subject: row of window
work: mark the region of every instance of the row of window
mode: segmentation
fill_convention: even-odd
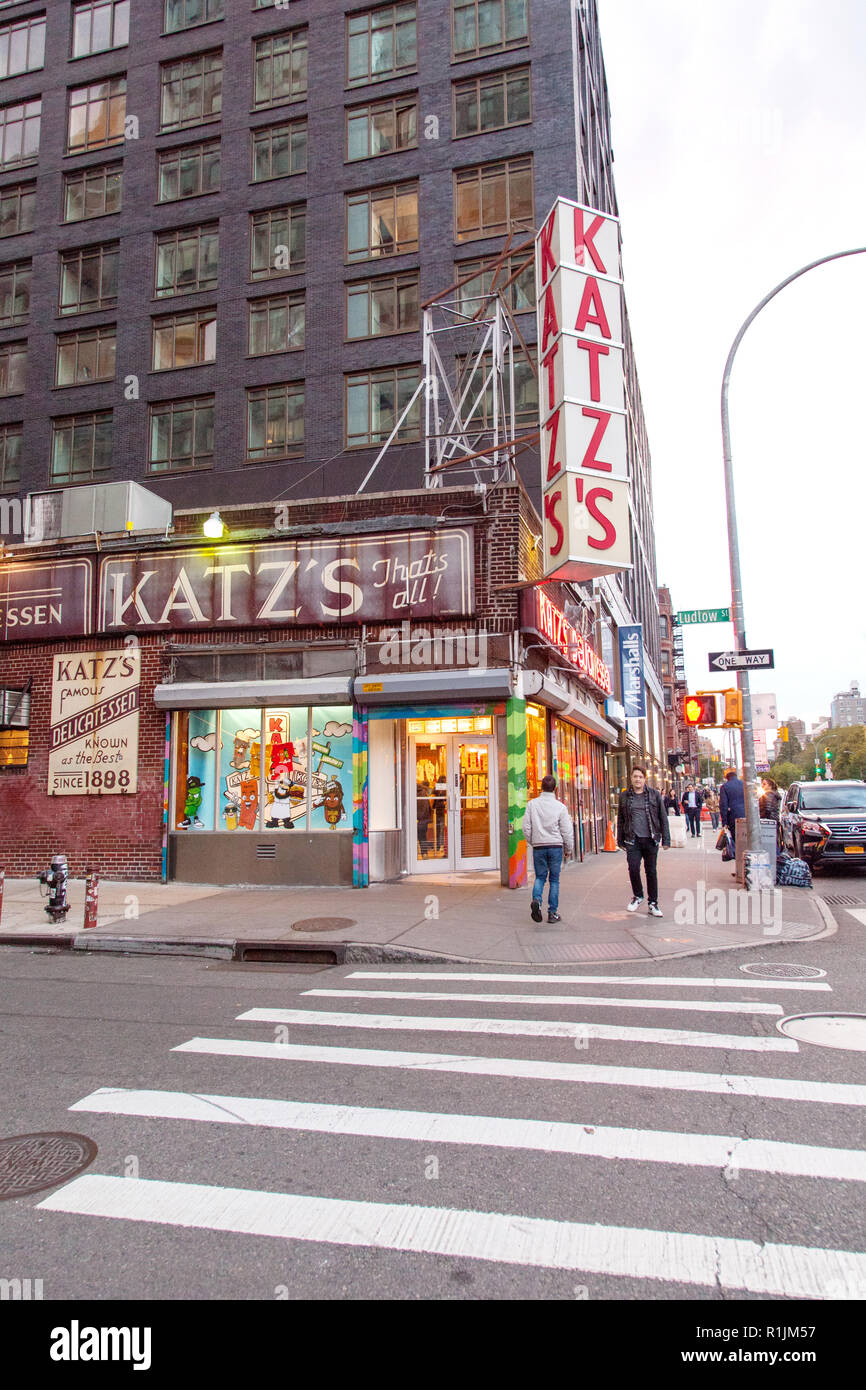
[[[349,86],[394,78],[417,69],[417,0],[405,0],[346,16],[346,79]],[[529,0],[452,0],[452,54],[455,60],[476,57],[529,43]],[[128,46],[129,39],[130,0],[74,0],[71,57],[77,58]],[[0,25],[0,80],[44,67],[46,16],[42,14]],[[163,0],[163,23],[166,34],[225,19],[225,0]],[[277,8],[277,0],[255,0],[254,9]],[[5,0],[0,9],[7,8],[13,0]],[[285,0],[280,0],[279,9],[285,9]]]
[[[454,84],[454,137],[460,138],[531,123],[531,87],[529,66],[486,74]],[[417,92],[346,108],[345,159],[351,162],[418,148],[419,100]],[[125,138],[126,104],[126,78],[121,76],[92,83],[69,93],[67,128],[67,154],[75,154],[122,144]],[[307,170],[307,122],[303,119],[251,131],[253,181],[284,176]],[[37,161],[41,126],[41,98],[0,106],[0,171]],[[185,60],[197,66],[190,82],[181,82],[178,92],[182,107],[167,109],[174,124],[162,126],[164,130],[177,129],[209,118],[199,116],[197,60]],[[172,150],[159,153],[158,168],[178,157],[179,151]],[[219,144],[211,141],[210,152],[219,161]],[[217,182],[198,191],[216,192]],[[159,202],[166,200],[160,183]]]
[[[385,442],[418,388],[421,369],[418,363],[345,374],[344,439],[346,448],[368,447]],[[152,474],[212,467],[214,458],[215,395],[205,395],[150,404],[149,467]],[[247,388],[246,457],[251,463],[302,456],[304,445],[305,383],[296,381]],[[53,419],[49,480],[55,485],[103,478],[112,468],[113,410],[105,409]],[[23,423],[0,425],[0,491],[16,490],[20,484]],[[518,427],[538,419],[537,379],[533,365],[524,360],[514,364],[515,417]],[[482,392],[481,385],[490,365],[488,359],[473,373],[480,397],[472,425],[480,430],[493,427],[493,392],[490,383]],[[396,436],[397,444],[421,439],[421,401],[417,396]],[[88,345],[89,360],[95,371],[106,369],[110,356],[106,343],[96,339]],[[465,359],[456,359],[461,389],[473,390]],[[67,370],[79,370],[78,357],[69,356]]]

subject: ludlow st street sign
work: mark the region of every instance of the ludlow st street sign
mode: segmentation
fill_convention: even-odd
[[[730,607],[721,607],[703,610],[701,609],[688,610],[674,614],[674,622],[679,625],[712,624],[730,621]]]

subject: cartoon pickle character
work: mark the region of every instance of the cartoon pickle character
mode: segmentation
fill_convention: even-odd
[[[201,827],[205,825],[198,815],[202,802],[202,789],[203,784],[197,775],[188,776],[184,812],[184,817],[179,828]]]
[[[323,805],[325,818],[330,828],[334,829],[344,813],[343,802],[343,792],[341,784],[336,779],[327,783],[323,796]]]
[[[240,808],[239,819],[241,828],[256,829],[258,802],[258,781],[254,779],[245,779],[241,782],[240,795]]]

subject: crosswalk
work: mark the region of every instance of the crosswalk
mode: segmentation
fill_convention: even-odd
[[[295,1007],[248,1007],[234,1017],[250,1036],[189,1037],[171,1049],[181,1067],[262,1069],[269,1095],[101,1086],[69,1107],[72,1112],[164,1123],[191,1154],[202,1126],[227,1126],[379,1145],[383,1170],[395,1145],[444,1146],[477,1158],[481,1181],[494,1152],[510,1157],[516,1197],[504,1204],[501,1182],[480,1208],[477,1191],[468,1205],[381,1201],[351,1190],[350,1172],[339,1191],[293,1192],[223,1184],[87,1172],[38,1203],[40,1211],[332,1246],[479,1261],[486,1265],[562,1271],[738,1294],[815,1299],[866,1297],[866,1253],[727,1233],[724,1219],[694,1231],[676,1229],[676,1191],[682,1172],[707,1185],[704,1207],[712,1210],[711,1185],[736,1182],[743,1173],[812,1184],[866,1183],[866,1155],[861,1148],[801,1142],[805,1116],[860,1115],[866,1106],[866,1085],[809,1078],[800,1046],[774,1026],[785,1013],[827,1002],[828,982],[664,976],[553,975],[390,968],[347,972],[338,987],[305,989]],[[623,1198],[616,1221],[556,1219],[528,1208],[520,1163],[553,1163],[573,1161],[573,1180],[592,1212],[592,1182],[614,1175]],[[740,1132],[753,1124],[716,1132],[699,1128],[698,1107],[720,1105],[714,1098],[758,1103],[783,1102],[799,1119],[779,1137]],[[648,1181],[668,1195],[670,1229],[628,1222]],[[445,1086],[450,1108],[400,1103],[405,1091]],[[354,1078],[377,1092],[375,1105],[338,1102]],[[694,1014],[701,1028],[663,1027],[666,1012]],[[461,1096],[477,1097],[481,1081],[485,1100],[483,1114],[460,1111]],[[652,1124],[616,1122],[635,1104],[639,1118],[651,1103]],[[657,1065],[675,1048],[685,1049],[682,1069]],[[593,1013],[605,1008],[627,1016],[624,1023],[597,1022]],[[724,1068],[696,1070],[694,1063],[724,1052]],[[437,1051],[443,1033],[460,1036],[459,1052]],[[683,1105],[694,1107],[693,1129],[683,1128]],[[387,1046],[394,1033],[406,1036],[407,1048]],[[748,1071],[733,1064],[735,1057],[753,1058]],[[291,1091],[309,1089],[315,1081],[315,1100]],[[514,1115],[512,1093],[528,1113]],[[613,1297],[629,1297],[625,1281]]]

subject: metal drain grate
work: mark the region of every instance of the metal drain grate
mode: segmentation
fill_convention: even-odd
[[[822,900],[829,904],[847,907],[860,906],[866,906],[866,898],[861,898],[844,895],[823,895]]]
[[[63,1132],[41,1132],[16,1136],[0,1140],[0,1200],[16,1198],[57,1186],[75,1176],[92,1163],[98,1151],[97,1145],[86,1136]]]
[[[825,977],[828,972],[819,968],[805,965],[793,964],[768,964],[761,963],[743,965],[739,967],[741,972],[762,978],[775,979],[816,979]]]
[[[292,924],[291,930],[301,932],[327,932],[347,930],[355,926],[356,920],[345,917],[315,917],[307,919],[302,919]]]

